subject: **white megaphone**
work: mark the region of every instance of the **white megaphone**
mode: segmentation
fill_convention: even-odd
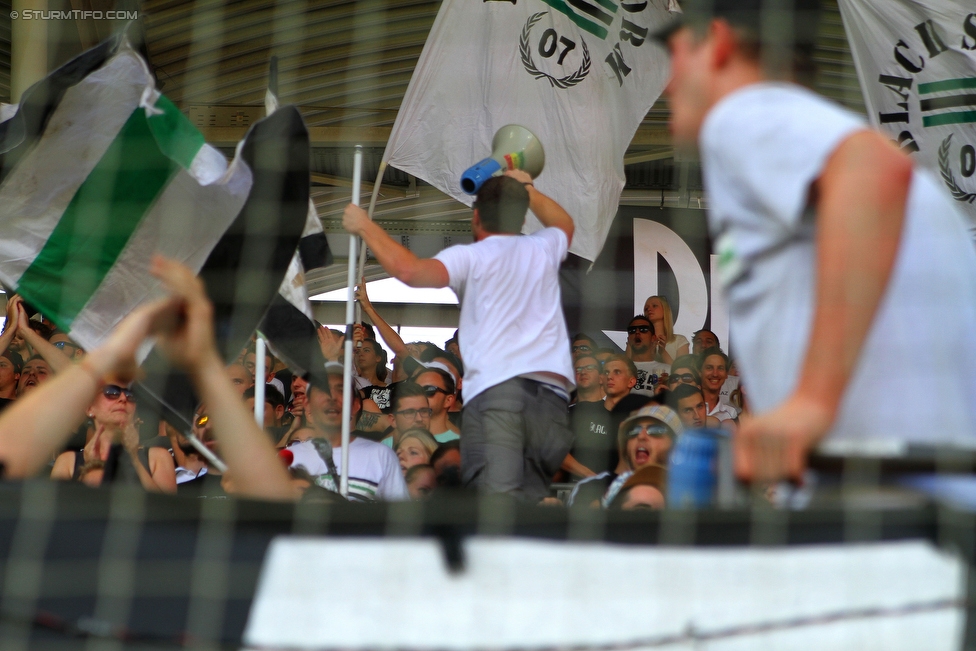
[[[501,176],[506,170],[521,169],[534,178],[540,174],[545,164],[545,155],[543,147],[538,138],[526,128],[518,125],[505,125],[497,131],[492,142],[492,153],[490,157],[483,160],[466,170],[461,177],[461,187],[464,192],[471,195],[476,194],[485,181],[494,176]]]

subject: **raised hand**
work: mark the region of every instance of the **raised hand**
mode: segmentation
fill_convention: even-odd
[[[365,311],[370,312],[372,307],[372,305],[367,294],[365,277],[363,277],[360,282],[355,291],[355,298],[362,306]]]
[[[6,312],[5,331],[10,330],[14,333],[19,327],[19,314],[18,309],[22,304],[22,299],[19,295],[14,294],[7,300],[6,307]]]
[[[828,411],[816,402],[793,396],[776,409],[753,418],[743,416],[738,430],[733,437],[733,445],[736,474],[746,482],[775,482],[785,478],[798,482],[802,480],[809,452],[828,432],[832,419]]]
[[[216,347],[213,326],[213,307],[207,296],[202,281],[189,269],[180,263],[155,255],[151,268],[152,274],[161,280],[171,296],[170,300],[175,308],[171,318],[160,330],[158,344],[170,361],[191,373],[204,366],[207,362],[218,361],[223,365]]]
[[[516,169],[511,170],[504,171],[504,175],[509,177],[524,184],[534,182],[531,176],[526,172],[522,170]]]
[[[345,338],[334,333],[329,329],[325,327],[321,327],[317,329],[317,335],[319,343],[323,356],[326,360],[335,361],[341,356]]]

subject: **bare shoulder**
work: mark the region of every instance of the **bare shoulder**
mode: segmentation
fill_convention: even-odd
[[[73,451],[67,451],[61,453],[56,459],[50,475],[51,479],[66,480],[72,479],[74,472],[74,467],[77,453]]]
[[[824,169],[824,175],[831,173],[849,173],[853,171],[884,173],[899,171],[910,174],[913,164],[911,158],[901,150],[884,135],[871,129],[864,129],[855,132],[843,139],[827,159]]]

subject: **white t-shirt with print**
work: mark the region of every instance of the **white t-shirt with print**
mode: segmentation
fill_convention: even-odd
[[[349,452],[349,498],[361,501],[396,501],[409,500],[409,495],[396,454],[387,446],[358,437],[350,441]],[[292,443],[287,449],[293,453],[294,457],[291,467],[304,467],[307,472],[314,477],[328,474],[328,467],[310,441]],[[342,473],[341,454],[341,447],[335,446],[333,450],[333,460],[338,473]]]
[[[738,376],[729,375],[720,389],[719,394],[719,402],[729,406],[739,412],[739,406],[735,404],[732,398],[736,391],[738,391],[740,380]]]
[[[730,328],[743,383],[748,384],[750,401],[757,413],[770,410],[790,395],[795,388],[812,326],[816,265],[816,218],[808,203],[812,183],[819,177],[829,157],[848,136],[867,128],[860,117],[794,84],[761,82],[739,90],[722,99],[707,115],[700,136],[705,187],[709,197],[709,222],[730,311]],[[887,441],[954,444],[976,448],[976,254],[961,215],[939,182],[916,166],[908,195],[900,247],[887,287],[850,380],[828,441],[838,443]]]
[[[670,373],[670,365],[654,361],[635,361],[634,364],[638,371],[637,383],[632,391],[650,392],[652,393],[659,382],[662,375]]]
[[[568,253],[568,239],[561,229],[549,227],[528,235],[493,235],[477,243],[451,246],[434,256],[448,268],[450,288],[457,294],[460,304],[459,343],[465,366],[464,397],[468,402],[486,389],[519,375],[544,372],[553,373],[564,378],[564,389],[569,392],[575,387],[568,335],[562,308],[558,274],[560,265]]]

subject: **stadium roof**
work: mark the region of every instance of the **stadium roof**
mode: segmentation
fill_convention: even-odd
[[[142,0],[137,26],[144,34],[147,55],[162,91],[190,117],[211,143],[232,150],[252,122],[264,116],[263,102],[271,54],[278,56],[280,101],[298,104],[310,128],[313,147],[313,195],[327,232],[340,233],[339,217],[349,197],[353,144],[364,144],[364,193],[371,189],[392,124],[441,2],[422,0],[308,0],[304,2],[185,0]],[[702,187],[696,165],[690,165],[685,193],[678,192],[682,166],[675,163],[667,129],[668,105],[663,97],[649,110],[624,159],[627,182],[622,204],[702,207]],[[468,235],[469,209],[420,180],[393,169],[387,169],[375,216],[391,232],[408,235]],[[863,103],[836,1],[823,0],[824,12],[816,56],[820,70],[815,87],[824,94],[863,113]],[[51,66],[57,65],[108,35],[113,26],[109,21],[56,21],[52,28]],[[0,2],[0,95],[10,97],[10,1]],[[132,3],[104,0],[49,0],[49,7],[108,9]],[[312,279],[316,293],[335,287],[333,279]],[[382,277],[379,269],[370,269],[371,276]]]

